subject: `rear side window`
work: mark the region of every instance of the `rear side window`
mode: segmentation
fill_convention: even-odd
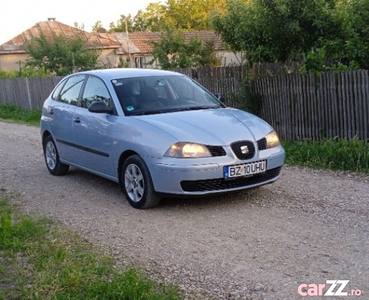
[[[52,99],[57,100],[59,99],[60,92],[64,85],[66,81],[64,78],[60,83],[59,81],[59,83],[53,92],[52,97]]]
[[[104,102],[107,106],[112,107],[111,98],[110,94],[104,82],[100,79],[96,77],[92,76],[90,76],[87,80],[84,90],[83,95],[81,102],[81,107],[88,108],[91,103],[96,101],[100,101]]]
[[[57,99],[61,102],[66,103],[73,105],[77,105],[80,93],[85,77],[85,75],[78,75],[68,78],[68,79],[66,83],[62,89],[58,98],[60,99]]]

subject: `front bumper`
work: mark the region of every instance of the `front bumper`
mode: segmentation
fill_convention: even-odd
[[[165,194],[182,195],[199,195],[197,196],[242,190],[259,186],[274,182],[279,178],[280,172],[284,162],[285,152],[282,146],[272,148],[256,152],[254,158],[247,160],[240,160],[235,156],[230,148],[226,150],[226,156],[218,157],[191,159],[165,158],[157,159],[147,159],[146,161],[150,171],[154,186],[156,192]],[[265,173],[244,177],[240,177],[233,179],[224,179],[224,167],[229,166],[254,162],[266,159],[267,163],[267,169]]]

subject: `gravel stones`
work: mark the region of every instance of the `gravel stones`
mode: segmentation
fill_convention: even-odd
[[[350,280],[347,289],[369,290],[369,189],[369,177],[352,174],[310,170],[286,166],[282,171],[281,177],[276,183],[252,190],[226,195],[200,199],[164,199],[156,208],[148,210],[136,210],[129,206],[117,184],[73,168],[66,176],[54,177],[48,173],[43,158],[39,129],[34,127],[0,122],[0,188],[22,194],[21,207],[27,212],[34,212],[57,220],[76,231],[85,238],[103,248],[117,258],[117,265],[136,264],[146,269],[153,278],[178,284],[187,298],[202,299],[300,299],[296,289],[302,283],[325,283],[326,279]]]

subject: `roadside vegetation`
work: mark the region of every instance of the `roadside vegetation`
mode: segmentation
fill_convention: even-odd
[[[162,285],[147,278],[142,270],[134,269],[116,269],[114,259],[104,254],[94,246],[71,231],[66,229],[54,222],[44,218],[31,217],[23,214],[15,207],[9,204],[9,200],[17,196],[2,190],[0,194],[0,300],[11,299],[105,299],[159,300],[181,299],[180,295],[175,287]]]
[[[315,141],[308,139],[296,142],[286,141],[281,141],[286,151],[286,164],[291,165],[307,167],[317,169],[323,169],[349,171],[365,173],[369,173],[369,144],[355,138],[351,140],[339,139],[326,139],[319,141]],[[41,111],[37,110],[30,111],[24,110],[16,106],[8,104],[0,104],[0,119],[9,121],[38,126],[40,121]]]
[[[0,119],[1,119],[13,122],[18,122],[24,124],[34,125],[38,126],[40,123],[41,114],[41,110],[37,109],[33,110],[25,110],[20,108],[20,107],[10,104],[0,104]]]
[[[290,165],[294,165],[318,169],[341,170],[365,173],[369,174],[369,144],[355,138],[350,140],[340,139],[326,139],[319,141],[315,141],[308,139],[297,142],[283,141],[282,144],[286,151],[286,163]]]

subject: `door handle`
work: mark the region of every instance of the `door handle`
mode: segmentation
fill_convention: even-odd
[[[48,112],[51,116],[52,115],[54,114],[53,110],[54,109],[50,108],[49,107]]]
[[[79,117],[77,117],[72,120],[74,121],[72,122],[79,123],[81,122]]]

